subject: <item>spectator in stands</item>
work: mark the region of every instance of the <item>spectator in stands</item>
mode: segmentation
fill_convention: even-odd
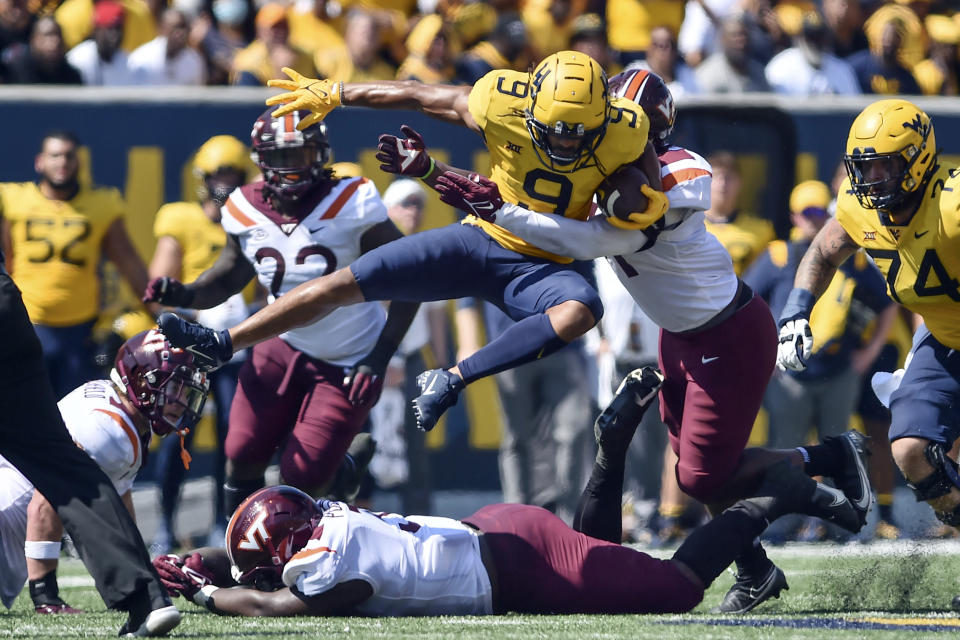
[[[282,4],[270,3],[263,6],[258,12],[255,20],[256,38],[252,43],[237,53],[234,60],[232,84],[249,86],[264,85],[271,78],[282,77],[281,67],[290,67],[302,74],[315,74],[315,69],[310,55],[289,42],[290,30],[285,8]]]
[[[0,183],[0,209],[3,213],[3,241],[8,270],[23,291],[24,302],[42,346],[48,371],[57,399],[100,374],[94,367],[91,333],[100,310],[100,263],[102,257],[111,260],[134,291],[142,291],[147,284],[147,270],[128,236],[124,222],[125,205],[119,192],[114,188],[83,185],[79,179],[78,139],[68,131],[54,131],[44,135],[34,162],[38,182]]]
[[[761,219],[740,210],[739,200],[742,188],[742,178],[735,156],[728,152],[718,152],[707,158],[713,170],[711,186],[711,208],[705,212],[707,230],[715,235],[731,256],[735,272],[740,276],[746,269],[775,237],[773,227],[769,220]]]
[[[344,49],[339,54],[319,51],[316,56],[317,63],[329,65],[324,68],[317,67],[322,75],[335,79],[359,82],[365,81],[393,79],[396,74],[396,68],[381,56],[381,26],[372,12],[357,8],[350,11],[346,19],[344,35]]]
[[[64,43],[59,25],[52,16],[47,16],[35,21],[29,49],[7,63],[6,81],[13,84],[81,84],[82,80],[78,71],[66,61]]]
[[[16,56],[21,55],[29,46],[32,30],[36,17],[29,9],[27,0],[0,0],[0,60],[4,63]]]
[[[853,70],[849,64],[828,52],[829,33],[821,16],[815,10],[804,14],[801,32],[796,39],[796,45],[776,55],[766,66],[765,73],[768,82],[774,92],[795,95],[854,94],[861,93],[859,84]]]
[[[295,3],[288,12],[290,27],[290,43],[313,56],[313,61],[321,77],[340,80],[349,79],[351,72],[351,59],[343,36],[346,17],[332,0],[315,0],[304,7],[301,3]]]
[[[651,71],[661,77],[674,97],[699,93],[695,72],[681,60],[678,53],[676,39],[668,27],[660,26],[653,29],[650,35],[650,43],[646,52],[646,59],[633,64]]]
[[[686,2],[682,0],[610,0],[606,5],[606,17],[609,28],[608,36],[611,46],[621,54],[621,63],[626,65],[644,58],[651,41],[652,31],[659,26],[666,26],[674,33],[679,33],[684,19]]]
[[[913,71],[915,78],[923,93],[927,95],[958,95],[960,91],[960,66],[957,53],[960,42],[960,23],[944,15],[929,15],[924,22],[930,41],[929,57],[914,66]]]
[[[863,93],[884,94],[917,94],[922,93],[912,73],[901,64],[898,59],[905,27],[901,20],[894,18],[887,22],[883,30],[878,49],[861,51],[847,59],[854,71]]]
[[[124,9],[120,2],[113,0],[101,0],[94,5],[93,21],[94,26],[92,39],[86,40],[77,45],[67,53],[67,61],[79,71],[85,85],[106,86],[113,86],[134,84],[134,79],[128,64],[128,55],[120,48],[124,35]]]
[[[701,91],[708,93],[736,93],[769,91],[770,87],[765,78],[763,65],[750,57],[749,50],[748,17],[741,12],[723,19],[720,32],[720,50],[714,53],[695,69],[696,83]]]
[[[428,84],[450,83],[454,77],[453,62],[457,45],[452,39],[452,33],[439,15],[432,14],[423,17],[412,30],[406,41],[406,45],[409,53],[397,72],[396,76],[398,80],[412,79]]]
[[[128,62],[138,84],[153,85],[201,85],[205,83],[205,64],[202,56],[188,45],[189,26],[186,15],[178,9],[169,8],[163,12],[160,23],[160,35],[132,52]]]
[[[728,18],[735,15],[740,15],[744,26],[748,30],[749,15],[739,7],[739,0],[704,0],[688,2],[682,24],[678,36],[678,47],[683,58],[691,67],[696,68],[709,56],[721,49],[721,37],[720,30]],[[744,44],[745,51],[749,51],[749,41]]]
[[[830,33],[830,51],[839,58],[846,58],[855,53],[867,50],[869,45],[863,29],[864,15],[861,4],[861,0],[823,0],[823,8],[824,20]]]
[[[621,67],[616,59],[616,55],[609,45],[607,37],[607,30],[606,23],[598,13],[587,13],[579,16],[572,22],[572,30],[569,40],[569,46],[570,50],[583,52],[598,62],[605,71],[609,77],[621,71]]]
[[[561,50],[570,49],[570,37],[573,31],[573,22],[578,16],[578,10],[574,8],[573,0],[554,0],[552,1],[531,1],[524,4],[522,16],[532,50],[532,58],[537,60]]]
[[[450,21],[453,32],[464,49],[468,49],[490,34],[497,22],[497,12],[489,2],[471,2],[444,9],[441,13],[446,19]],[[532,28],[527,24],[528,29]]]
[[[213,0],[209,12],[202,12],[191,25],[190,38],[190,45],[201,52],[206,61],[207,84],[228,84],[235,55],[253,41],[255,33],[254,26],[254,12],[252,0]]]
[[[495,69],[518,69],[518,61],[528,48],[528,32],[518,13],[508,13],[500,16],[494,29],[488,37],[460,56],[455,63],[457,83],[472,85],[487,73]]]

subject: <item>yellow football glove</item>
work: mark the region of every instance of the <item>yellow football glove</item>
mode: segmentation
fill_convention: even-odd
[[[612,225],[622,229],[646,229],[662,218],[665,214],[669,207],[669,200],[665,193],[656,190],[645,184],[641,186],[641,193],[648,198],[648,207],[642,212],[631,212],[626,220],[611,215],[605,219]]]
[[[308,110],[312,112],[297,125],[298,130],[303,130],[312,125],[323,120],[329,112],[342,104],[341,88],[343,83],[322,79],[309,78],[285,66],[282,70],[291,80],[273,79],[268,81],[268,86],[285,89],[289,92],[270,97],[266,101],[266,105],[284,105],[270,114],[276,118],[300,110]]]

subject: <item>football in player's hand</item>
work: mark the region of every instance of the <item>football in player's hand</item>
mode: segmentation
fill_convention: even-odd
[[[650,181],[642,169],[633,163],[620,168],[603,181],[597,191],[598,201],[601,210],[605,215],[627,220],[630,213],[646,211],[649,199],[641,192],[641,185],[650,185]]]

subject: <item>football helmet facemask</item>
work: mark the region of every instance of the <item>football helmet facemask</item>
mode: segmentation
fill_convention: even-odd
[[[302,119],[310,115],[309,111],[296,111],[277,118],[270,115],[274,108],[270,107],[255,122],[251,135],[252,143],[251,158],[264,175],[264,194],[272,196],[287,204],[294,203],[318,186],[329,173],[325,166],[330,158],[330,146],[325,122],[319,122],[301,131],[296,128]]]
[[[668,139],[672,132],[676,120],[677,110],[671,93],[659,75],[645,69],[628,69],[610,78],[609,87],[611,96],[626,98],[640,105],[650,122],[649,136],[658,154],[664,153],[669,145]]]
[[[234,579],[241,584],[251,585],[262,591],[271,591],[283,587],[281,578],[284,565],[307,543],[322,518],[322,510],[309,495],[293,487],[281,485],[261,489],[250,495],[237,509],[231,518],[226,531],[226,547],[232,565],[231,569]]]
[[[191,428],[199,421],[209,389],[209,383],[205,374],[196,367],[193,355],[186,351],[172,346],[158,330],[150,329],[134,336],[125,342],[119,349],[110,375],[111,379],[141,413],[148,419],[152,431],[160,436]]]
[[[900,99],[889,99],[875,102],[862,111],[853,122],[848,137],[844,162],[853,192],[863,208],[893,211],[910,196],[922,191],[936,167],[937,150],[933,127],[927,114],[911,103]]]
[[[598,63],[584,53],[570,51],[562,51],[546,58],[535,69],[529,79],[529,101],[524,113],[525,123],[539,159],[551,171],[569,173],[596,163],[595,153],[605,135],[611,112],[606,75]]]
[[[198,181],[197,194],[201,202],[209,199],[214,201],[218,206],[222,206],[233,190],[242,185],[245,180],[249,163],[249,155],[247,147],[239,140],[230,135],[220,135],[209,138],[198,150],[194,158],[193,167],[194,174]]]

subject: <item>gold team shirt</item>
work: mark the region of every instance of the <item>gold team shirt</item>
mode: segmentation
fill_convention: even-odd
[[[497,69],[487,74],[474,85],[469,97],[469,111],[482,131],[491,159],[491,179],[497,183],[504,200],[538,212],[553,213],[584,221],[589,215],[594,192],[606,176],[597,166],[585,167],[571,173],[553,173],[540,161],[525,124],[522,111],[527,107],[528,73]],[[622,165],[636,160],[643,152],[647,141],[649,122],[639,105],[622,98],[613,98],[612,115],[605,134],[596,151],[596,157],[609,174]],[[545,251],[494,224],[469,215],[465,222],[479,226],[505,248],[527,255],[568,263],[572,259]]]
[[[772,224],[767,220],[740,213],[731,220],[726,222],[717,222],[705,221],[706,230],[716,237],[731,256],[735,273],[740,277],[750,265],[766,248],[768,244],[776,237]]]
[[[200,204],[189,202],[177,202],[162,206],[156,214],[153,231],[156,238],[167,236],[172,237],[179,245],[183,254],[181,280],[186,283],[194,282],[197,277],[213,265],[226,244],[226,233],[220,224],[211,220],[204,212]]]
[[[922,316],[928,329],[938,341],[952,349],[960,349],[960,168],[941,166],[929,181],[917,211],[905,225],[893,225],[882,212],[861,207],[855,195],[850,192],[849,180],[844,181],[837,204],[837,219],[854,242],[865,248],[885,276],[890,296],[904,307]]]
[[[81,187],[76,196],[67,202],[47,199],[35,183],[2,183],[0,187],[0,214],[9,221],[13,257],[11,273],[22,293],[25,305],[32,323],[58,327],[71,326],[92,320],[99,314],[100,284],[97,270],[101,257],[101,247],[104,236],[112,223],[124,215],[124,203],[118,190],[110,187]]]

